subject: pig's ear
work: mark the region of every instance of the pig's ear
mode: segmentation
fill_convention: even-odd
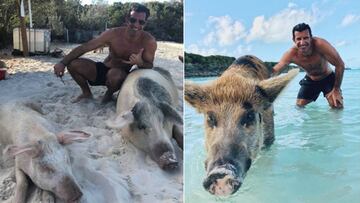
[[[184,93],[185,99],[188,103],[198,110],[201,111],[202,108],[209,98],[209,94],[207,92],[205,87],[204,86],[189,82],[186,82],[185,85],[185,89]]]
[[[126,125],[132,123],[134,121],[134,117],[132,111],[127,111],[121,114],[116,116],[115,118],[107,120],[106,123],[107,126],[111,128],[117,129],[121,129],[122,128]]]
[[[69,131],[58,133],[56,136],[58,140],[59,143],[64,145],[73,143],[74,142],[81,142],[89,138],[90,136],[90,134],[83,131],[79,131],[73,130],[74,131]]]
[[[264,101],[267,101],[271,103],[275,100],[280,93],[293,78],[298,74],[299,70],[300,69],[295,69],[291,70],[287,73],[279,76],[270,78],[266,80],[260,81],[258,85],[256,87],[256,92],[262,97]]]
[[[20,146],[16,145],[10,145],[5,148],[3,152],[3,154],[8,155],[6,156],[14,157],[17,155],[24,153],[26,153],[34,157],[38,156],[40,153],[40,146],[35,145],[31,145],[29,144],[27,145]]]
[[[169,105],[165,103],[161,102],[159,103],[159,107],[165,116],[167,118],[172,121],[182,125],[183,123],[182,117],[178,114],[176,110],[174,109]]]

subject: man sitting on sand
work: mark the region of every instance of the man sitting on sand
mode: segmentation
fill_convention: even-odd
[[[85,98],[92,98],[92,94],[89,87],[88,83],[93,86],[100,85],[106,85],[108,88],[102,100],[103,103],[110,101],[114,92],[120,89],[122,84],[129,72],[132,66],[136,65],[140,68],[152,68],[157,44],[155,39],[149,32],[142,31],[150,14],[149,9],[140,4],[133,4],[126,18],[126,26],[118,27],[110,29],[104,32],[98,37],[82,45],[75,48],[58,63],[54,67],[54,72],[58,77],[62,77],[67,66],[68,72],[81,88],[82,94],[76,98],[73,102],[77,102]],[[109,47],[109,54],[103,62],[95,62],[89,59],[81,58],[77,58],[86,53],[96,49],[105,45]]]
[[[301,87],[298,94],[296,104],[301,107],[303,107],[309,103],[316,100],[322,91],[329,104],[332,108],[343,108],[343,100],[342,93],[340,88],[343,77],[344,67],[344,63],[337,51],[330,43],[323,39],[318,37],[312,37],[311,29],[309,25],[302,23],[295,26],[292,32],[295,45],[286,52],[281,59],[280,62],[273,67],[273,73],[277,74],[288,64],[293,63],[301,67],[306,71],[306,75],[300,82]],[[328,64],[328,62],[334,66],[335,66],[335,75]]]

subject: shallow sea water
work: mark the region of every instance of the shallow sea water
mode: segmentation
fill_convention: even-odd
[[[350,203],[359,202],[360,194],[360,70],[347,70],[344,74],[342,88],[345,106],[343,110],[331,110],[321,92],[321,94],[315,103],[311,103],[307,107],[302,109],[295,107],[296,96],[299,88],[299,82],[305,73],[299,74],[282,93],[274,103],[275,113],[275,141],[269,150],[262,150],[256,161],[251,167],[242,186],[236,194],[226,198],[215,197],[203,189],[202,182],[205,176],[204,162],[205,158],[203,116],[197,113],[189,104],[185,105],[185,188],[184,199],[186,203],[234,202],[255,203]],[[192,78],[191,81],[202,83],[215,78]]]

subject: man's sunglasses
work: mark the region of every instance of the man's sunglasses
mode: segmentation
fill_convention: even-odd
[[[131,24],[135,24],[136,22],[137,20],[140,25],[144,25],[146,22],[147,21],[137,19],[132,17],[131,16],[129,20]]]

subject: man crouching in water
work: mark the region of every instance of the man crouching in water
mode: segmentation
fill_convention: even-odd
[[[331,107],[339,109],[343,107],[343,100],[342,93],[340,88],[343,77],[344,69],[344,63],[337,51],[330,43],[323,39],[318,37],[313,37],[312,35],[310,26],[304,23],[300,23],[294,27],[292,32],[293,36],[294,46],[285,53],[278,64],[273,67],[273,73],[277,74],[288,64],[293,63],[305,69],[306,75],[300,82],[301,87],[298,94],[296,104],[301,107],[303,107],[309,103],[316,100],[322,91]],[[329,63],[335,66],[335,74],[331,69],[328,64]]]
[[[92,98],[92,94],[89,87],[88,83],[93,86],[104,85],[108,88],[101,102],[106,103],[111,100],[112,96],[115,91],[119,90],[123,82],[129,73],[132,66],[136,65],[140,68],[152,68],[157,44],[155,39],[149,32],[142,31],[150,14],[149,9],[140,4],[133,4],[126,18],[126,26],[118,27],[110,29],[104,32],[98,37],[75,48],[58,63],[54,67],[54,73],[59,77],[64,76],[65,66],[70,74],[80,87],[83,93],[72,102],[77,102],[85,98]],[[97,62],[84,58],[77,58],[88,52],[105,45],[109,46],[109,54],[103,62]]]

